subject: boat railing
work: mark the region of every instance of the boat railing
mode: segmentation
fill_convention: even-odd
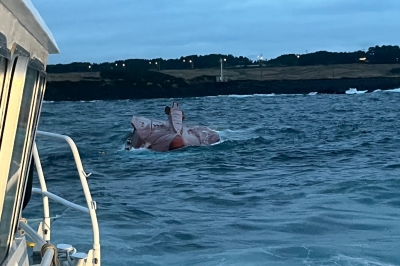
[[[33,188],[32,192],[41,194],[43,201],[43,220],[41,224],[41,235],[46,242],[50,242],[51,223],[49,201],[49,199],[53,200],[70,208],[87,213],[90,215],[93,233],[93,249],[89,251],[87,265],[90,264],[89,259],[92,260],[93,265],[100,265],[100,251],[99,228],[96,213],[96,202],[92,200],[92,199],[88,184],[87,179],[91,174],[87,174],[84,170],[82,164],[78,150],[73,140],[69,136],[47,132],[37,131],[37,136],[41,136],[63,140],[67,142],[72,152],[78,172],[85,197],[87,205],[86,207],[76,204],[48,191],[47,188],[36,143],[33,144],[33,156],[41,188]],[[34,240],[37,239],[37,236],[31,236],[30,232],[25,230],[28,235]],[[38,245],[42,246],[43,242],[39,242]]]

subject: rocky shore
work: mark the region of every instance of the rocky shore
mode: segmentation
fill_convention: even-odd
[[[334,73],[332,66],[324,66],[309,68],[304,67],[292,68],[272,68],[263,70],[263,76],[257,80],[260,70],[227,70],[227,76],[235,78],[225,82],[216,82],[216,77],[219,73],[217,69],[203,70],[173,73],[166,71],[127,72],[91,73],[68,73],[64,75],[55,75],[49,74],[45,97],[46,101],[73,101],[138,99],[195,97],[225,95],[272,94],[306,94],[313,92],[335,94],[342,94],[351,87],[370,92],[379,89],[384,90],[400,88],[400,75],[391,74],[390,70],[399,65],[366,66],[358,65],[337,65]]]

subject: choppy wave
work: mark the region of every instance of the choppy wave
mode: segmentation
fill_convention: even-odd
[[[255,94],[243,95],[239,95],[235,94],[227,95],[227,97],[241,98],[254,97],[269,97],[276,96],[275,92],[270,94]]]
[[[400,88],[396,88],[398,89],[386,90],[388,92],[400,92]]]
[[[217,130],[221,137],[221,143],[208,147],[189,147],[166,153],[159,153],[143,149],[124,151],[123,138],[130,130],[130,118],[134,115],[166,119],[162,109],[176,99],[162,99],[123,101],[104,101],[91,103],[67,102],[44,104],[39,129],[69,135],[77,142],[86,172],[93,172],[89,179],[92,195],[98,206],[98,219],[100,223],[103,265],[120,265],[400,265],[400,256],[397,250],[400,238],[399,210],[400,172],[399,109],[400,93],[372,93],[357,97],[344,97],[340,95],[320,95],[316,97],[265,97],[260,95],[236,96],[222,96],[180,99],[178,104],[185,111],[187,124],[208,126]],[[70,152],[64,145],[37,137],[45,175],[49,177],[49,190],[80,204],[86,204],[83,195],[77,188],[79,180]],[[80,214],[63,206],[55,205],[52,213],[63,215],[52,224],[52,242],[65,241],[84,251],[90,249],[91,229],[87,222],[79,224]],[[38,218],[36,207],[41,198],[34,196],[23,215]]]

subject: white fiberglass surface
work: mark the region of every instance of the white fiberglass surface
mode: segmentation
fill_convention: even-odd
[[[0,255],[1,253],[0,261],[3,260],[9,247],[9,243],[7,240],[14,229],[12,225],[13,223],[13,219],[18,211],[16,208],[16,199],[18,198],[17,191],[23,180],[21,180],[21,172],[23,171],[24,163],[24,156],[27,147],[26,142],[29,118],[34,90],[37,79],[37,71],[28,67],[24,88],[24,92],[22,98],[20,113],[19,115],[16,136],[12,153],[12,157],[7,184],[2,214],[1,213],[0,234]]]
[[[42,28],[46,33],[58,50],[58,48],[55,39],[52,33],[45,22],[42,18],[39,13],[36,9],[33,4],[30,0],[23,0],[24,4],[29,8],[31,12],[34,16],[36,20],[40,25]]]

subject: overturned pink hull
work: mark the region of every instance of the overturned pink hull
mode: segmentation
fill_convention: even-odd
[[[203,126],[196,126],[190,127],[183,125],[183,114],[175,102],[170,110],[167,121],[152,120],[142,117],[133,116],[131,123],[135,130],[127,138],[125,147],[128,151],[132,148],[146,148],[157,151],[163,152],[187,146],[206,146],[214,144],[220,141],[220,137],[217,132]]]

